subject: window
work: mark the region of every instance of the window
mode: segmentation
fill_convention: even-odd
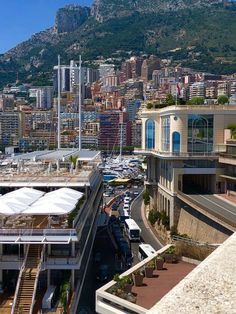
[[[169,151],[170,149],[170,117],[162,117],[161,124],[162,122],[162,151]]]
[[[193,115],[189,115],[188,118],[188,152],[211,152],[213,149],[213,137],[214,119],[213,115],[204,115],[197,114]]]
[[[180,151],[180,133],[178,132],[173,132],[172,137],[172,149],[173,153],[179,153]]]
[[[155,122],[153,120],[149,119],[146,122],[146,131],[145,129],[146,136],[146,140],[145,147],[148,149],[154,149],[155,147]]]

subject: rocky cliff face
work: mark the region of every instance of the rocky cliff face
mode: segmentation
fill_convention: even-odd
[[[92,6],[91,11],[91,15],[95,17],[98,21],[102,22],[111,18],[121,17],[128,16],[134,13],[135,11],[141,13],[157,13],[165,11],[176,11],[182,9],[188,8],[210,6],[210,5],[223,2],[223,0],[95,0]]]
[[[90,8],[86,7],[82,7],[78,5],[70,5],[63,8],[62,8],[57,11],[55,25],[55,29],[57,33],[73,32],[74,31],[79,27],[87,20],[90,15]]]

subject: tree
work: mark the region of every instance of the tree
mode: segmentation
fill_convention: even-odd
[[[229,99],[227,95],[222,95],[218,96],[218,97],[217,101],[218,99],[218,104],[223,105],[229,102]]]
[[[175,105],[175,100],[172,94],[167,94],[165,101],[165,105],[166,104],[169,106]]]
[[[193,96],[189,102],[190,105],[203,105],[204,103],[204,98],[199,96],[194,96],[194,98]]]
[[[153,108],[153,104],[151,103],[147,103],[146,108],[148,109],[152,109]]]

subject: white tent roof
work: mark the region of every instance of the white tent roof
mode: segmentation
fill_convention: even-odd
[[[7,215],[13,215],[18,214],[27,209],[28,207],[27,205],[19,204],[14,204],[16,203],[9,201],[11,200],[2,200],[0,197],[0,214]]]
[[[14,200],[19,201],[26,205],[29,205],[35,202],[36,201],[45,194],[44,192],[37,190],[36,190],[32,188],[27,188],[25,187],[8,193],[2,196],[1,198]]]
[[[82,197],[83,193],[74,190],[69,188],[64,188],[60,189],[44,194],[44,192],[29,188],[23,188],[18,190],[8,193],[1,197],[0,198],[0,214],[6,215],[23,214],[46,215],[61,215],[70,213],[75,207],[77,203]]]

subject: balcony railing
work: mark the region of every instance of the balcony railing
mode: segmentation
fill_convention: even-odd
[[[135,153],[138,154],[151,154],[156,155],[162,157],[166,157],[187,158],[192,157],[196,158],[209,157],[213,157],[218,158],[219,154],[219,152],[218,151],[206,152],[177,152],[179,153],[171,152],[163,152],[158,150],[150,149],[135,149]]]

